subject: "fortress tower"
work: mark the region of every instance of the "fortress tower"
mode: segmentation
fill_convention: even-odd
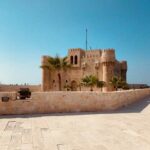
[[[122,61],[120,62],[121,66],[121,78],[126,81],[126,77],[127,69],[127,61]]]
[[[79,48],[75,49],[69,49],[68,52],[69,62],[72,66],[73,67],[81,67],[81,59],[85,54],[84,50],[83,50]]]
[[[88,75],[92,75],[97,76],[98,80],[106,82],[106,86],[103,89],[104,92],[111,91],[113,90],[113,88],[109,83],[113,76],[117,76],[122,78],[122,79],[126,81],[127,66],[127,62],[125,61],[120,61],[122,62],[117,61],[116,57],[115,56],[115,50],[113,49],[107,49],[101,50],[103,49],[88,50],[84,50],[80,48],[75,48],[77,49],[69,49],[68,52],[67,60],[70,65],[71,63],[71,68],[64,72],[63,70],[60,72],[61,76],[60,80],[58,80],[58,75],[56,71],[52,70],[50,71],[48,67],[48,62],[49,56],[43,56],[42,59],[42,87],[42,91],[56,91],[60,89],[65,90],[64,87],[65,85],[69,85],[71,86],[73,91],[80,90],[81,90],[78,85],[80,84],[82,78]],[[89,90],[89,88],[83,87],[82,88],[82,90]],[[57,83],[60,81],[61,79],[61,85]],[[94,90],[99,90],[96,86]]]
[[[41,86],[43,92],[44,91],[49,91],[50,87],[50,83],[49,85],[50,81],[50,71],[48,67],[48,62],[49,56],[42,56],[41,67],[42,65],[42,88]]]
[[[106,84],[106,85],[103,89],[104,92],[108,91],[112,91],[113,89],[111,85],[109,83],[112,78],[114,75],[115,58],[115,50],[113,49],[109,49],[107,50],[103,50],[102,53],[102,62],[101,60],[103,67],[102,66],[103,70],[103,80]]]

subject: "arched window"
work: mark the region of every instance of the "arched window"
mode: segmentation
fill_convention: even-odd
[[[76,54],[75,57],[75,64],[78,64],[78,58]]]
[[[73,64],[73,56],[71,56],[70,59],[71,64]]]

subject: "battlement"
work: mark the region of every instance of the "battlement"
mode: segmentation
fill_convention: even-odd
[[[83,49],[79,48],[72,48],[68,50],[69,52],[80,51],[85,51]]]
[[[85,57],[87,58],[100,57],[101,57],[101,50],[99,49],[94,49],[96,50],[91,50],[85,51]]]
[[[113,48],[105,49],[97,49],[87,50],[87,51],[80,48],[71,48],[73,49],[69,49],[68,53],[69,57],[71,55],[75,55],[80,54],[80,57],[83,58],[90,58],[88,59],[93,58],[100,57],[102,58],[102,62],[114,62],[115,60],[115,50]]]
[[[115,49],[111,48],[107,48],[109,49],[103,49],[102,52],[105,53],[110,54],[114,54],[115,53]]]
[[[90,50],[85,51],[87,50],[84,51],[87,53],[90,52],[88,53],[93,53],[101,51],[103,49],[92,49]]]
[[[113,49],[106,49],[102,50],[102,60],[100,61],[105,62],[115,62],[115,50]]]

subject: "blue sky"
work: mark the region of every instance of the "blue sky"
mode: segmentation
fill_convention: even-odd
[[[93,48],[116,48],[116,55],[118,60],[128,60],[128,83],[145,83],[150,84],[149,76],[150,78],[150,23],[150,0],[0,0],[0,82],[5,83],[19,83],[41,84],[41,69],[39,68],[40,64],[41,55],[47,55],[55,56],[56,53],[62,56],[66,56],[68,48],[85,48],[85,29],[88,28],[88,44]]]

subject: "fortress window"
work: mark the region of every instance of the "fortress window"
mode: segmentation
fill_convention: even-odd
[[[66,84],[68,81],[69,80],[66,80]]]
[[[73,56],[71,56],[70,59],[71,64],[73,64]]]
[[[55,83],[55,80],[53,80],[53,83]]]
[[[76,54],[75,57],[75,64],[78,64],[78,58]]]

